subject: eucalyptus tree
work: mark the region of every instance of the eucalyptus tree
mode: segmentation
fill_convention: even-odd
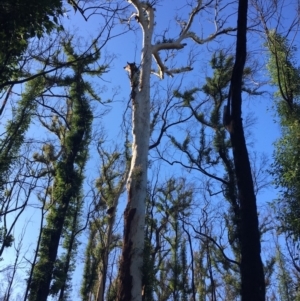
[[[279,215],[282,222],[282,230],[287,232],[297,240],[300,238],[300,227],[298,215],[300,208],[299,197],[300,193],[299,176],[299,158],[298,154],[300,149],[299,141],[298,141],[300,108],[299,103],[300,88],[299,83],[300,76],[299,69],[295,58],[297,49],[282,35],[270,30],[267,37],[267,41],[266,45],[269,51],[269,59],[268,66],[272,82],[278,89],[275,95],[275,103],[282,131],[282,137],[277,141],[275,151],[275,159],[272,172],[275,180],[275,184],[283,189],[277,204],[280,211]]]
[[[148,192],[146,216],[145,241],[143,275],[143,300],[187,300],[191,294],[190,284],[188,275],[190,274],[189,261],[187,258],[187,238],[182,228],[183,220],[188,219],[192,211],[194,191],[192,185],[190,185],[182,178],[170,178],[165,182],[153,183],[153,187],[148,186]]]
[[[284,278],[295,281],[295,286],[299,285],[299,278],[300,266],[298,260],[298,246],[300,235],[299,210],[300,206],[299,199],[299,154],[300,146],[298,137],[300,128],[299,123],[300,110],[299,101],[300,90],[299,81],[300,77],[299,68],[299,61],[297,57],[299,52],[296,41],[299,36],[299,12],[294,3],[290,3],[283,0],[278,3],[279,5],[272,3],[265,3],[253,0],[252,4],[255,9],[261,25],[260,28],[264,41],[264,46],[267,51],[267,68],[271,84],[275,90],[272,99],[273,106],[276,118],[280,126],[281,134],[280,138],[275,142],[274,159],[270,172],[275,184],[279,189],[277,198],[273,203],[277,220],[277,234],[283,234],[285,237],[286,246],[280,245],[282,254],[278,254],[277,259],[278,268],[283,275],[280,282],[281,293],[286,292],[290,289],[285,288]],[[284,256],[290,259],[285,262],[292,264],[288,267],[289,275],[284,275]],[[283,16],[288,16],[288,21],[284,21]],[[283,298],[287,298],[287,293]]]
[[[0,22],[1,26],[0,35],[0,89],[8,85],[13,84],[13,81],[18,79],[25,58],[21,58],[30,43],[30,39],[36,37],[40,38],[44,35],[49,33],[56,28],[61,30],[62,28],[59,24],[59,17],[63,15],[63,4],[61,0],[40,0],[17,0],[15,1],[3,0],[0,5],[1,11]]]
[[[99,62],[100,54],[99,50],[94,53],[87,53],[85,58],[72,64],[71,69],[72,73],[67,75],[46,76],[44,81],[55,83],[59,87],[67,89],[67,94],[61,94],[66,103],[66,112],[60,113],[55,107],[51,112],[58,113],[49,120],[49,114],[39,118],[42,125],[59,139],[59,150],[55,149],[54,145],[50,143],[45,143],[42,148],[42,154],[37,153],[33,155],[35,160],[41,162],[50,162],[52,166],[53,178],[52,188],[48,193],[48,211],[45,225],[42,230],[42,236],[38,251],[38,259],[35,265],[30,285],[29,300],[47,300],[49,294],[57,295],[60,290],[59,300],[64,300],[66,291],[67,281],[72,266],[71,261],[77,244],[75,235],[79,229],[80,214],[82,206],[82,197],[81,192],[84,176],[83,172],[88,156],[88,144],[90,139],[93,116],[90,103],[91,98],[101,101],[84,77],[88,75],[100,76],[106,69],[106,65],[93,66]],[[74,62],[79,55],[75,51],[69,40],[65,45],[64,50],[68,60]],[[49,93],[50,103],[46,104],[47,96],[41,97],[40,101],[42,106],[47,109],[51,108],[51,98],[60,94]],[[63,237],[63,247],[67,250],[64,256],[58,257],[59,244]]]
[[[0,241],[1,245],[0,250],[0,256],[2,255],[4,248],[10,246],[13,240],[12,233],[13,227],[8,230],[8,226],[6,222],[8,213],[18,212],[17,218],[25,208],[29,198],[21,205],[21,202],[13,204],[13,195],[18,186],[22,183],[21,174],[27,175],[25,162],[20,162],[19,157],[20,149],[25,139],[26,133],[30,125],[32,118],[37,106],[35,102],[35,98],[42,93],[44,86],[43,79],[36,79],[28,84],[25,91],[22,94],[20,100],[12,111],[13,118],[6,123],[6,131],[0,141],[0,189],[4,192],[1,197],[0,208],[0,216],[3,217],[3,221],[4,225],[0,227]],[[13,165],[18,172],[16,175],[13,171]],[[8,184],[8,179],[14,184]],[[18,220],[16,218],[13,224]],[[22,167],[20,170],[18,165]],[[15,175],[15,179],[13,179],[13,175]]]
[[[263,266],[261,256],[261,250],[259,226],[256,199],[248,152],[245,138],[242,117],[242,83],[247,51],[247,30],[248,4],[248,0],[239,0],[237,27],[237,32],[235,61],[232,73],[228,102],[224,110],[224,124],[229,132],[233,155],[236,180],[237,180],[238,198],[240,205],[240,214],[241,218],[240,222],[241,232],[240,238],[241,246],[241,261],[240,265],[241,275],[241,296],[243,301],[260,300],[265,300],[265,283]]]
[[[284,279],[294,280],[296,287],[299,283],[300,266],[298,260],[298,244],[300,237],[300,226],[299,219],[300,205],[299,198],[300,194],[299,171],[299,156],[300,146],[298,137],[300,128],[299,124],[300,108],[299,104],[300,88],[299,84],[300,76],[298,64],[296,57],[297,51],[297,47],[284,36],[275,30],[269,30],[265,32],[266,34],[266,45],[269,55],[269,60],[267,65],[272,83],[277,89],[274,95],[275,107],[281,129],[281,137],[275,142],[274,161],[271,170],[275,185],[280,188],[278,198],[273,202],[278,221],[278,230],[286,236],[286,247],[291,263],[290,270],[295,272],[288,275],[285,270],[283,255],[279,253],[277,259],[278,265],[281,272],[280,291],[286,297],[293,293],[295,301],[300,295],[296,293],[289,286],[285,285],[290,281]]]
[[[219,209],[221,217],[220,223],[226,226],[224,230],[212,229],[207,224],[208,216],[204,215],[199,221],[199,226],[192,226],[192,230],[200,240],[202,249],[195,254],[195,261],[200,261],[197,265],[197,270],[206,271],[199,280],[199,295],[211,294],[213,299],[222,291],[235,297],[239,296],[240,289],[241,225],[240,204],[238,200],[236,176],[235,176],[233,159],[230,153],[231,145],[227,132],[222,122],[221,110],[223,105],[227,102],[234,61],[234,57],[223,50],[214,52],[210,64],[213,72],[212,76],[207,76],[205,84],[201,87],[183,91],[175,90],[174,94],[177,98],[181,99],[184,107],[192,112],[194,119],[189,122],[185,139],[181,141],[174,135],[168,135],[174,148],[185,156],[186,160],[176,161],[187,169],[192,169],[194,173],[200,172],[204,175],[207,182],[204,186],[207,190],[207,197],[212,208],[220,197],[228,202]],[[258,93],[243,83],[243,90],[251,94]],[[251,74],[250,68],[246,68],[243,73],[244,79]],[[172,165],[177,162],[164,157],[163,159]],[[205,277],[209,279],[211,285],[208,291],[207,281]],[[225,255],[224,250],[231,253],[230,258]],[[223,231],[227,233],[227,239],[222,235]],[[220,239],[215,238],[220,235]]]
[[[97,150],[101,163],[99,176],[94,183],[97,192],[94,197],[93,206],[89,223],[89,236],[86,251],[85,264],[81,291],[82,299],[100,301],[104,300],[106,291],[108,296],[107,279],[111,271],[109,270],[110,260],[110,255],[115,249],[119,249],[121,237],[116,233],[116,218],[119,201],[124,189],[128,173],[130,160],[126,144],[123,153],[116,148],[114,151],[107,151],[100,141],[97,146]]]
[[[193,39],[196,43],[203,44],[212,40],[217,36],[223,33],[227,33],[235,30],[231,28],[223,28],[225,22],[218,22],[221,20],[216,20],[216,31],[206,38],[199,38],[191,29],[195,16],[214,2],[211,0],[204,4],[200,1],[195,1],[195,4],[190,13],[187,22],[181,22],[182,26],[181,31],[176,39],[166,39],[161,43],[153,44],[155,21],[156,8],[155,7],[156,1],[150,2],[145,2],[137,0],[131,0],[127,2],[136,10],[131,15],[129,22],[133,19],[137,21],[142,31],[142,45],[141,62],[138,64],[129,62],[125,68],[129,73],[131,88],[132,116],[132,158],[126,188],[127,190],[128,200],[124,215],[124,236],[122,255],[119,273],[119,285],[118,300],[141,300],[142,293],[142,272],[144,241],[145,207],[147,184],[148,154],[149,147],[150,127],[150,79],[151,73],[156,74],[159,78],[163,79],[165,74],[172,76],[177,73],[192,70],[191,66],[169,69],[161,58],[160,53],[165,50],[178,50],[182,49],[187,45],[182,42],[186,39]],[[152,71],[152,58],[156,64],[158,71]],[[216,18],[219,17],[217,13]]]

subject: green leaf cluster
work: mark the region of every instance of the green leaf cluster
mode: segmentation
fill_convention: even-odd
[[[296,56],[297,48],[289,45],[287,38],[273,31],[268,32],[268,40],[266,44],[269,51],[269,60],[267,65],[271,78],[272,82],[277,88],[274,98],[281,127],[282,135],[275,144],[274,161],[271,172],[274,178],[274,182],[280,190],[279,196],[276,204],[278,211],[278,215],[281,221],[281,230],[285,231],[290,234],[296,239],[300,239],[300,142],[300,105],[299,101],[300,91],[300,70],[297,66]]]
[[[2,0],[0,3],[0,65],[0,84],[8,80],[13,76],[17,76],[19,69],[17,66],[21,56],[27,48],[30,39],[36,37],[40,38],[45,34],[49,34],[54,28],[63,29],[59,24],[59,16],[63,15],[62,0]]]
[[[52,190],[48,192],[51,202],[46,219],[47,223],[43,228],[40,246],[38,253],[38,261],[34,268],[29,300],[46,300],[49,294],[55,296],[59,293],[59,300],[66,300],[69,292],[71,278],[70,274],[74,268],[74,257],[78,244],[77,236],[79,229],[83,203],[81,191],[84,178],[84,170],[88,155],[88,147],[91,137],[91,129],[93,118],[90,101],[91,98],[100,100],[99,96],[95,97],[95,93],[91,85],[83,78],[86,73],[96,75],[101,74],[104,67],[99,67],[95,71],[91,65],[97,63],[101,53],[97,50],[95,55],[88,54],[72,64],[71,69],[72,73],[55,79],[58,86],[63,87],[68,91],[66,99],[67,115],[63,122],[59,122],[59,117],[52,119],[52,125],[46,127],[58,137],[62,152],[59,157],[53,162],[54,176]],[[64,49],[68,59],[79,57],[75,52],[69,40]],[[45,155],[53,152],[52,147],[44,144],[43,151]],[[61,241],[64,252],[59,256],[59,248]]]

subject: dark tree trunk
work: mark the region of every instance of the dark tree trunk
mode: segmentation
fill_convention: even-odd
[[[52,205],[47,217],[47,224],[42,231],[41,244],[39,247],[39,259],[34,268],[32,280],[30,287],[29,301],[47,301],[51,290],[51,283],[54,278],[55,269],[59,269],[56,265],[59,246],[68,212],[70,204],[73,201],[79,196],[83,178],[78,170],[78,166],[83,158],[82,154],[86,152],[86,145],[89,140],[89,133],[91,125],[92,117],[88,99],[84,96],[85,90],[82,78],[82,66],[76,66],[73,82],[69,94],[72,99],[72,120],[69,121],[69,130],[66,130],[64,139],[61,139],[61,145],[64,150],[55,165],[55,175],[52,192],[51,193]]]
[[[263,266],[260,254],[261,250],[260,243],[260,237],[258,221],[257,209],[250,164],[243,128],[241,115],[242,95],[242,79],[246,56],[247,14],[248,4],[248,0],[239,0],[238,17],[238,25],[235,63],[232,76],[230,89],[231,109],[230,123],[228,129],[230,133],[238,188],[240,207],[240,213],[241,219],[240,223],[241,229],[240,236],[241,248],[241,291],[242,301],[261,301],[265,300],[265,286]]]

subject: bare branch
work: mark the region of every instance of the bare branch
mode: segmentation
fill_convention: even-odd
[[[189,16],[189,18],[180,35],[180,38],[183,39],[187,36],[188,32],[190,29],[193,22],[195,16],[199,13],[202,8],[202,0],[198,0],[197,3],[196,7],[192,10]],[[214,0],[212,0],[207,4],[209,4]]]
[[[161,79],[165,78],[164,77],[164,73],[165,73],[172,77],[174,74],[192,70],[191,66],[170,70],[167,68],[161,59],[159,53],[162,50],[173,50],[171,49],[179,50],[184,48],[187,44],[181,42],[184,40],[189,38],[198,44],[204,44],[211,41],[217,37],[217,36],[231,32],[236,31],[236,28],[229,27],[221,30],[222,26],[216,26],[216,31],[208,36],[207,38],[201,38],[197,36],[194,32],[189,31],[192,25],[194,19],[197,14],[213,2],[213,0],[211,0],[206,4],[202,6],[202,0],[198,0],[196,7],[193,8],[190,14],[187,22],[179,21],[183,28],[178,38],[173,40],[171,39],[166,42],[156,44],[152,46],[152,54],[155,61],[158,67],[158,72],[152,72],[156,75]],[[219,20],[215,20],[215,24],[217,24]],[[218,16],[217,12],[215,16]],[[153,8],[151,11],[153,12]]]
[[[220,244],[219,245],[215,239],[205,233],[202,232],[195,229],[194,225],[190,223],[184,222],[187,224],[192,227],[195,232],[195,233],[199,235],[198,238],[202,237],[200,236],[204,237],[213,243],[221,252],[224,258],[229,262],[237,265],[240,266],[240,263],[232,259],[231,259],[226,255],[224,251],[224,246],[223,248]]]

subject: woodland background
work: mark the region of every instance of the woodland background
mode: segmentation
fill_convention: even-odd
[[[151,1],[51,0],[1,0],[0,5],[0,189],[0,300],[82,300],[86,301],[115,300],[244,300],[299,300],[300,267],[299,248],[300,222],[300,118],[299,20],[300,1],[222,0]],[[234,153],[244,141],[235,138],[234,128],[240,119],[245,138],[243,155],[249,158],[252,178],[247,176],[243,164],[239,165]],[[125,253],[128,239],[134,241],[135,236],[142,252]],[[148,103],[149,123],[133,114]],[[241,180],[248,179],[253,187],[243,195],[240,185]],[[130,211],[141,212],[140,223],[130,222]],[[239,109],[234,105],[238,93],[242,96],[241,115],[234,115]],[[242,64],[243,44],[243,33],[247,38],[246,64]],[[128,285],[128,275],[135,269],[138,280]],[[145,161],[133,167],[143,148]],[[228,107],[232,109],[229,124],[224,119]]]

